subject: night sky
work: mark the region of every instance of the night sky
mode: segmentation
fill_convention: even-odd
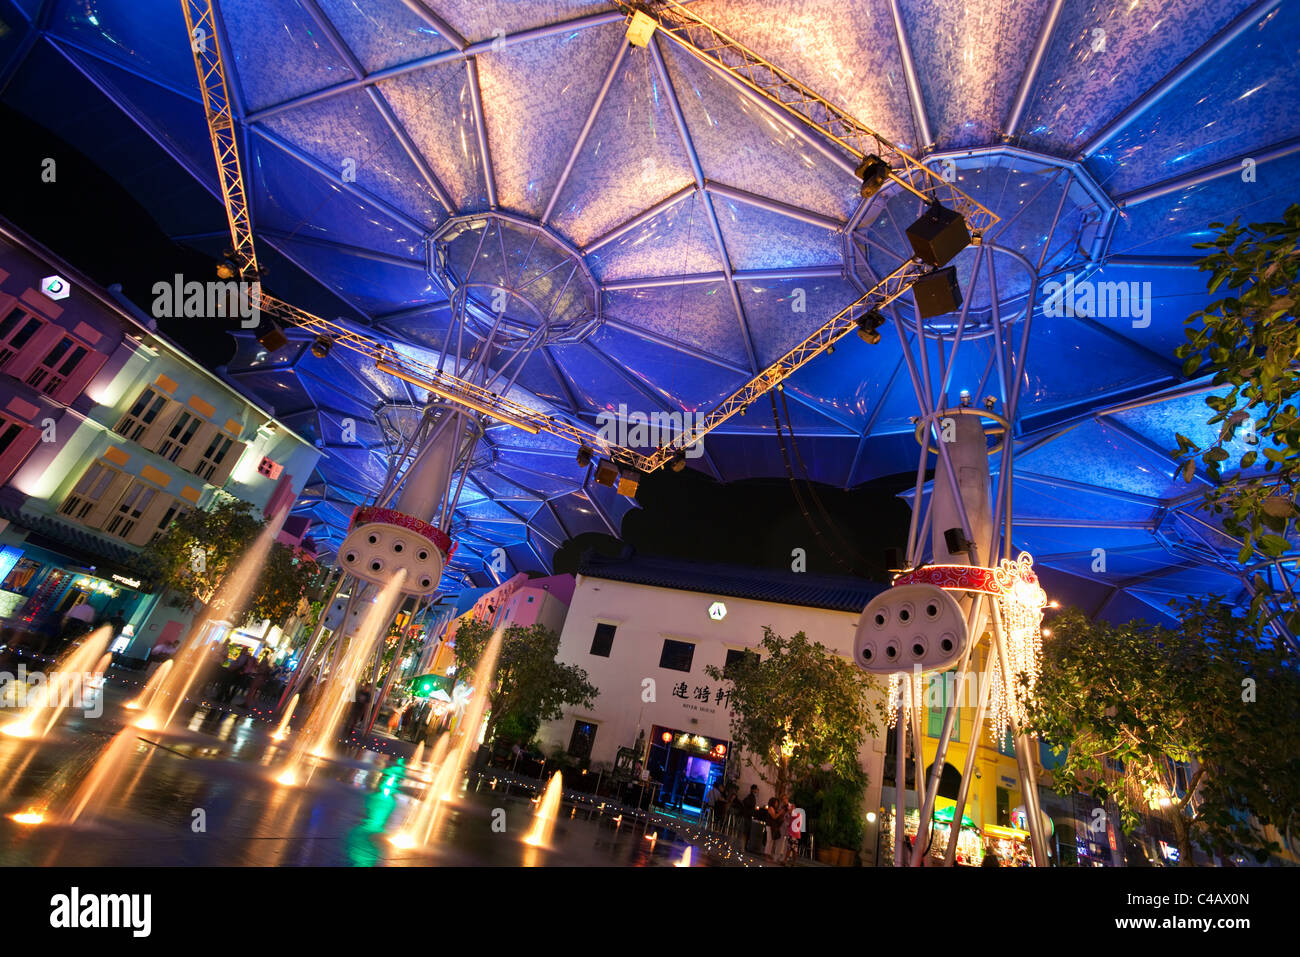
[[[914,480],[914,472],[878,480],[849,491],[814,485],[818,505],[805,482],[798,483],[810,516],[805,518],[788,479],[760,479],[721,484],[692,468],[677,474],[665,469],[643,479],[636,499],[642,507],[627,514],[622,528],[624,541],[641,553],[789,570],[794,548],[806,550],[808,572],[857,575],[887,581],[885,550],[904,545],[910,510],[895,494]],[[203,254],[173,242],[126,190],[86,157],[25,116],[0,103],[0,128],[7,131],[3,160],[6,188],[0,191],[0,213],[103,286],[119,282],[127,296],[149,313],[154,282],[177,273],[215,277],[214,264]],[[216,323],[161,319],[158,329],[210,369],[224,364],[234,352],[234,340]],[[586,535],[570,542],[556,554],[556,571],[573,571],[586,548],[617,554],[620,545],[608,536]],[[40,184],[39,171],[46,156],[58,159],[58,178],[54,184]],[[214,217],[214,230],[225,225]],[[21,182],[40,186],[14,188]]]

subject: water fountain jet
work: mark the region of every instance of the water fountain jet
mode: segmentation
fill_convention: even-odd
[[[287,707],[280,723],[271,738],[276,741],[282,741],[286,739],[289,733],[290,727],[290,723],[300,698],[299,694],[294,694]]]
[[[42,681],[31,702],[23,709],[15,720],[0,728],[0,732],[13,737],[27,738],[31,737],[42,738],[50,731],[64,710],[72,705],[74,697],[80,697],[82,706],[92,676],[97,673],[101,674],[105,659],[112,659],[105,651],[112,636],[112,627],[103,625],[90,633],[80,645],[65,652],[54,664],[47,674],[42,674]],[[97,661],[96,671],[90,671],[90,664]],[[49,714],[41,721],[42,714],[48,710]]]
[[[359,630],[353,634],[337,671],[330,674],[321,695],[313,705],[281,774],[275,778],[276,782],[291,787],[298,780],[300,770],[309,756],[324,759],[329,757],[332,743],[343,720],[346,706],[353,697],[356,681],[374,654],[399,600],[406,573],[400,568],[372,603]]]
[[[141,728],[165,731],[171,724],[198,677],[206,671],[209,662],[200,638],[208,624],[220,617],[225,620],[238,621],[247,605],[279,533],[280,523],[273,521],[266,525],[233,568],[223,577],[212,598],[201,613],[177,656],[173,659],[177,664],[159,685],[148,713],[136,726]],[[172,701],[170,709],[165,706],[168,699]]]
[[[562,773],[557,770],[550,780],[535,815],[532,830],[524,839],[525,843],[537,847],[548,847],[558,811],[563,795]]]
[[[173,661],[169,659],[164,661],[147,681],[145,686],[139,697],[125,705],[127,710],[149,712],[160,687],[162,686],[173,667]]]
[[[449,732],[440,736],[434,746],[434,753],[429,765],[431,770],[437,765],[437,771],[424,795],[409,817],[408,824],[393,840],[399,846],[406,847],[427,844],[435,830],[443,807],[456,799],[452,789],[465,769],[471,749],[477,744],[495,678],[496,668],[504,631],[498,628],[487,644],[474,668],[474,691],[457,726],[455,748],[449,745],[454,733]],[[440,764],[436,763],[441,753],[448,754]]]

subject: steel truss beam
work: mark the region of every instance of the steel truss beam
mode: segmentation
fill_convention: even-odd
[[[211,0],[181,0],[218,171],[223,201],[228,217],[232,246],[242,277],[256,281],[260,274],[253,243],[252,228],[226,74],[220,49],[216,19]]]
[[[680,450],[686,450],[856,328],[857,319],[867,311],[882,309],[901,296],[927,269],[913,259],[900,266],[771,365],[756,374],[696,424],[648,455],[608,443],[592,430],[525,407],[497,393],[398,353],[389,345],[337,323],[313,315],[258,289],[258,306],[270,316],[314,334],[326,336],[337,345],[368,357],[385,371],[448,400],[510,424],[599,450],[617,462],[651,473],[664,465]],[[997,222],[998,218],[887,141],[676,4],[669,4],[681,21],[660,21],[665,33],[698,56],[736,74],[750,86],[825,133],[859,157],[865,148],[885,151],[901,164],[896,173],[897,180],[917,191],[907,180],[915,178],[937,195],[946,189],[950,201],[965,214],[973,232],[980,232]],[[260,275],[255,256],[252,227],[224,64],[211,0],[182,0],[190,35],[201,24],[215,42],[191,44],[201,88],[232,240],[244,278],[254,280]],[[801,99],[791,103],[776,98],[777,91],[796,91]],[[735,59],[737,52],[748,66],[731,70],[721,58]],[[708,45],[709,53],[690,43],[689,36],[701,37]],[[734,294],[735,280],[726,269]],[[767,88],[754,78],[766,78]]]
[[[892,165],[891,180],[923,199],[938,201],[962,214],[976,243],[988,229],[999,221],[999,217],[890,141],[750,49],[674,0],[663,0],[652,13],[641,12],[631,0],[611,0],[633,17],[638,14],[654,19],[658,30],[689,54],[728,75],[785,114],[810,127],[858,159],[874,153]]]

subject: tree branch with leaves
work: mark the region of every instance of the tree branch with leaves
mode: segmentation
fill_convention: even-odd
[[[490,711],[484,740],[492,741],[501,727],[536,729],[540,722],[561,718],[565,705],[591,707],[600,691],[590,683],[585,669],[556,661],[560,639],[557,633],[539,624],[526,627],[513,626],[505,630],[489,697]],[[488,622],[469,618],[458,625],[454,639],[458,683],[479,680],[475,669],[495,630]]]
[[[1212,485],[1205,494],[1204,505],[1241,544],[1236,560],[1243,564],[1273,561],[1294,551],[1297,485],[1300,481],[1300,410],[1295,399],[1300,388],[1300,325],[1294,316],[1300,299],[1300,203],[1288,207],[1281,221],[1242,225],[1238,221],[1209,224],[1219,233],[1212,241],[1195,245],[1210,251],[1197,265],[1211,274],[1209,292],[1224,290],[1230,294],[1186,318],[1186,341],[1175,353],[1184,361],[1183,374],[1213,373],[1212,385],[1228,388],[1207,396],[1205,402],[1213,414],[1207,422],[1218,431],[1206,448],[1181,433],[1176,436],[1180,477],[1192,482],[1199,458]],[[1273,615],[1263,613],[1268,606],[1281,617],[1292,637],[1300,632],[1300,611],[1289,589],[1286,602],[1276,603],[1270,577],[1252,572],[1251,626],[1258,634]]]
[[[315,565],[280,543],[273,543],[266,561],[249,593],[225,596],[225,607],[213,607],[223,581],[246,558],[248,551],[265,526],[250,503],[226,497],[208,510],[194,509],[175,520],[148,553],[148,559],[160,581],[179,596],[184,609],[202,605],[210,618],[229,615],[235,602],[246,603],[247,617],[281,623],[301,610],[316,573]]]
[[[711,679],[731,681],[732,733],[733,745],[741,749],[749,766],[782,797],[789,796],[793,784],[825,768],[843,778],[860,779],[859,753],[866,735],[877,733],[870,702],[873,679],[820,643],[810,642],[802,631],[786,639],[767,627],[757,653],[746,654],[724,670],[710,665],[705,670]],[[876,702],[877,715],[883,718],[883,707]]]
[[[1300,800],[1300,680],[1293,661],[1275,646],[1258,644],[1234,609],[1216,599],[1187,602],[1179,608],[1180,626],[1173,630],[1134,621],[1119,625],[1091,620],[1074,608],[1057,615],[1043,644],[1043,666],[1030,707],[1028,731],[1043,738],[1062,758],[1051,772],[1055,788],[1064,795],[1077,791],[1118,805],[1124,830],[1132,831],[1146,815],[1164,814],[1177,834],[1182,865],[1192,864],[1194,844],[1223,854],[1248,853],[1263,861],[1278,846],[1265,831],[1269,824],[1285,832],[1290,811]],[[1175,785],[1173,762],[1185,762],[1192,769],[1182,794]]]

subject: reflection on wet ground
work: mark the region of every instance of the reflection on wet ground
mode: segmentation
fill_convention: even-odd
[[[0,866],[201,865],[427,865],[672,866],[690,844],[695,866],[742,864],[725,850],[713,855],[696,841],[693,829],[667,830],[663,821],[647,823],[590,799],[570,800],[561,807],[547,848],[525,845],[535,810],[528,793],[493,775],[472,775],[426,849],[399,849],[390,840],[423,792],[425,781],[407,771],[405,758],[357,748],[342,752],[336,761],[314,761],[309,777],[299,787],[282,787],[271,780],[288,755],[286,745],[272,741],[273,725],[250,716],[199,709],[184,727],[166,735],[125,727],[127,690],[109,683],[103,716],[93,719],[70,709],[44,740],[0,737]],[[110,781],[91,796],[74,824],[51,812],[41,825],[21,824],[11,817],[34,808],[57,810],[81,794],[96,762],[112,744],[116,756]]]

